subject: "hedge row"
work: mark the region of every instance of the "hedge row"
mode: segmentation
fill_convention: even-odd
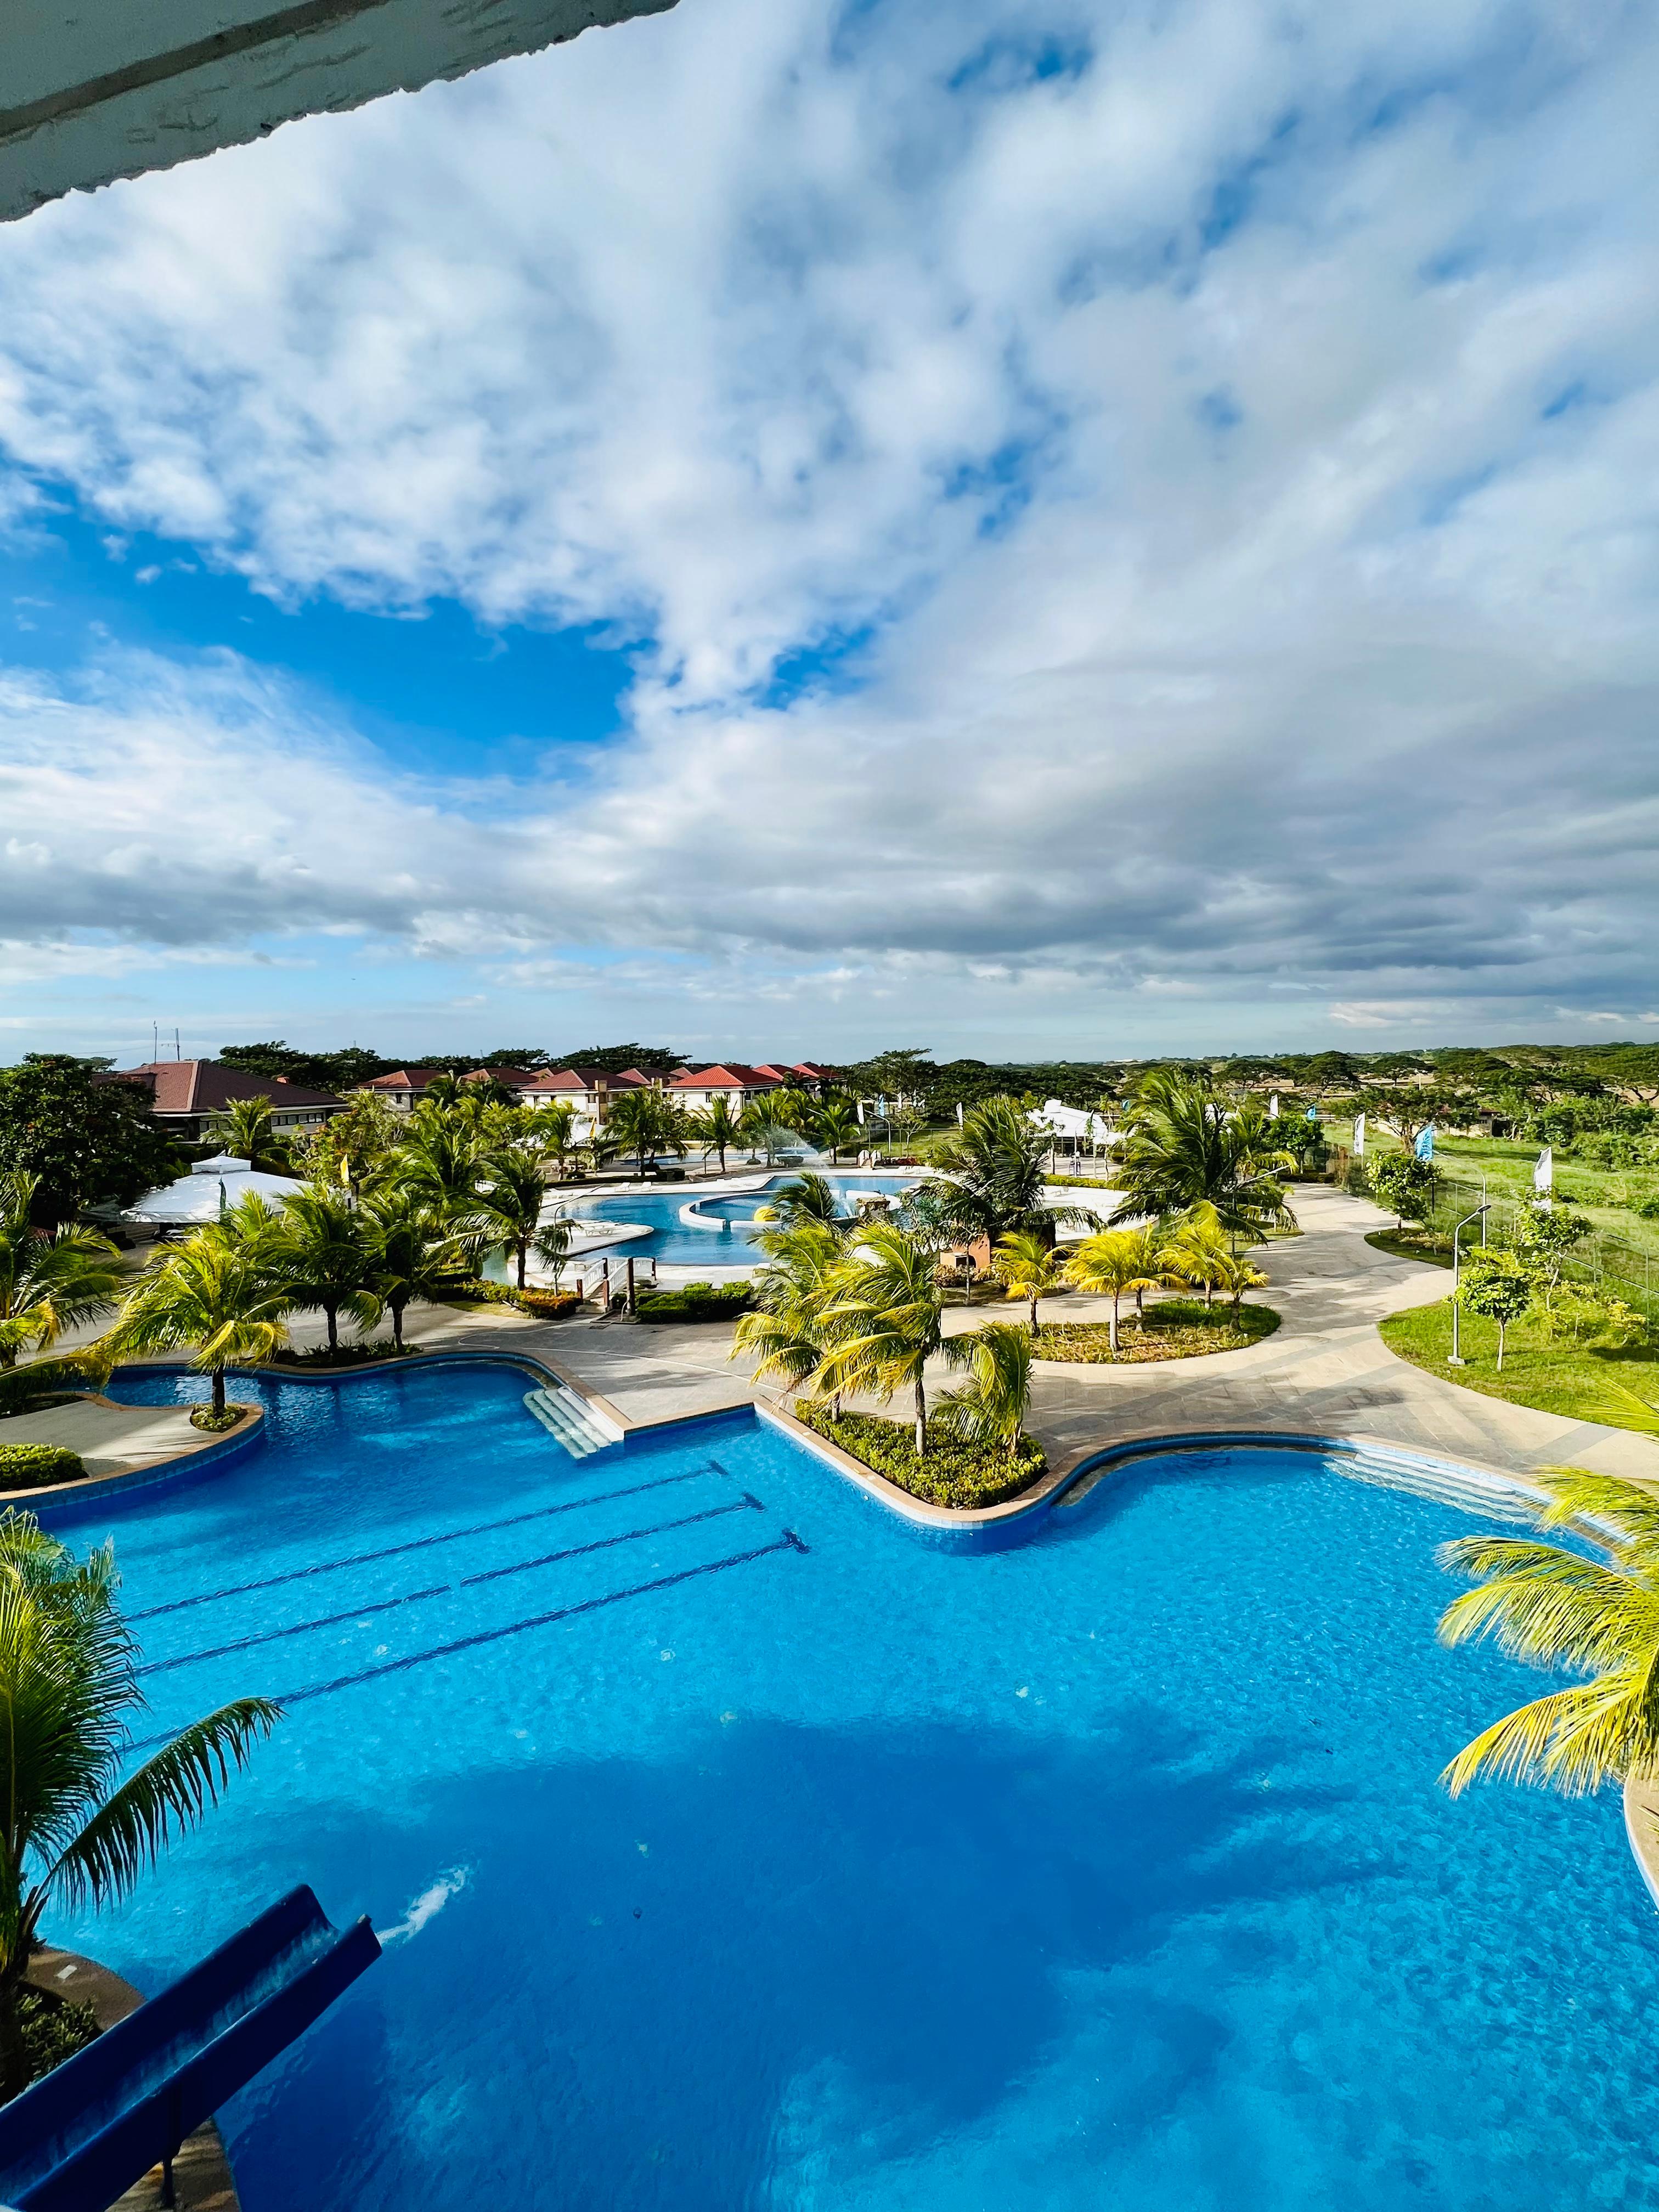
[[[637,1314],[640,1320],[651,1322],[720,1320],[733,1317],[747,1310],[753,1297],[750,1284],[739,1282],[719,1286],[708,1282],[691,1282],[677,1290],[643,1293],[637,1297]]]
[[[0,1443],[0,1490],[29,1489],[82,1479],[87,1472],[79,1455],[67,1448],[40,1443]]]

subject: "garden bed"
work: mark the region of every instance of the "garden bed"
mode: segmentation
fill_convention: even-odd
[[[791,1409],[804,1425],[908,1493],[927,1503],[958,1510],[985,1509],[1020,1495],[1047,1471],[1046,1454],[1036,1438],[1023,1435],[1017,1455],[931,1432],[926,1450],[920,1459],[915,1452],[913,1426],[881,1417],[848,1413],[833,1419],[827,1409],[797,1403]]]
[[[1449,1267],[1452,1265],[1450,1240],[1431,1232],[1407,1229],[1376,1231],[1367,1234],[1364,1240],[1368,1246],[1393,1256]]]
[[[258,1410],[256,1407],[228,1402],[222,1413],[216,1414],[208,1404],[192,1406],[190,1414],[191,1425],[199,1431],[214,1435],[228,1434]]]
[[[410,1345],[398,1346],[390,1340],[343,1346],[331,1352],[326,1345],[301,1350],[286,1346],[274,1353],[268,1364],[278,1368],[288,1367],[331,1371],[348,1370],[416,1356],[422,1347]]]
[[[41,1443],[0,1444],[0,1492],[37,1489],[84,1480],[87,1471],[79,1455],[66,1447]]]
[[[708,1282],[691,1282],[676,1290],[640,1292],[635,1309],[640,1321],[653,1322],[679,1321],[698,1322],[732,1319],[747,1310],[752,1301],[752,1288],[746,1281],[719,1285]]]
[[[1191,1358],[1243,1348],[1269,1335],[1279,1326],[1280,1316],[1274,1310],[1245,1302],[1236,1310],[1220,1304],[1206,1309],[1199,1300],[1169,1299],[1147,1306],[1144,1328],[1130,1312],[1120,1322],[1118,1351],[1112,1352],[1108,1323],[1043,1323],[1037,1330],[1032,1351],[1038,1359],[1073,1364],[1131,1364]]]
[[[1395,1315],[1378,1325],[1387,1347],[1414,1365],[1468,1389],[1561,1417],[1650,1432],[1638,1407],[1618,1401],[1621,1389],[1651,1406],[1659,1406],[1659,1358],[1653,1346],[1614,1346],[1547,1337],[1540,1315],[1531,1313],[1508,1325],[1503,1373],[1497,1372],[1497,1324],[1467,1312],[1461,1316],[1459,1350],[1468,1364],[1458,1370],[1446,1365],[1451,1341],[1451,1308],[1449,1300]],[[1659,1413],[1654,1414],[1653,1427],[1659,1431]]]

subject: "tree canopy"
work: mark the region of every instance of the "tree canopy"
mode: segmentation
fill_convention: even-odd
[[[129,1205],[143,1192],[173,1179],[183,1165],[167,1132],[153,1119],[145,1093],[136,1085],[98,1080],[103,1064],[68,1055],[33,1054],[17,1066],[0,1069],[0,1170],[27,1173],[37,1178],[33,1203],[36,1223],[50,1225],[100,1202]]]

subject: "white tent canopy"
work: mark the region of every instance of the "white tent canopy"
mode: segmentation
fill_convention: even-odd
[[[120,1215],[124,1225],[157,1228],[197,1225],[217,1220],[222,1212],[252,1193],[273,1206],[282,1206],[301,1187],[295,1180],[253,1170],[247,1160],[223,1153],[194,1164],[187,1174],[171,1185],[161,1187],[143,1194]]]
[[[1110,1129],[1099,1114],[1064,1105],[1059,1099],[1051,1098],[1030,1118],[1056,1136],[1099,1146],[1109,1146],[1118,1141],[1118,1133]]]

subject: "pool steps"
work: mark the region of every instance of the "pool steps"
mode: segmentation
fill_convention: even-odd
[[[526,1409],[552,1435],[573,1458],[580,1460],[610,1445],[617,1440],[606,1434],[593,1420],[575,1395],[558,1387],[541,1388],[528,1392],[522,1400]]]

